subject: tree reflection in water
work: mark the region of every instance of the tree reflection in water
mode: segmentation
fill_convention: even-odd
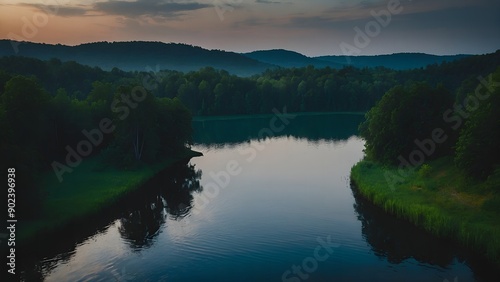
[[[194,165],[179,164],[170,168],[154,178],[141,188],[142,193],[134,197],[133,201],[141,204],[131,205],[127,205],[128,208],[123,212],[118,229],[122,237],[131,247],[135,251],[150,247],[153,243],[155,238],[160,233],[161,227],[165,222],[168,217],[175,220],[181,220],[189,214],[192,208],[193,197],[191,193],[203,191],[200,182],[202,173],[201,170],[196,170]]]
[[[354,208],[362,225],[362,232],[363,236],[370,245],[373,251],[378,257],[385,258],[391,263],[398,264],[409,258],[413,258],[420,262],[427,263],[444,267],[452,263],[455,255],[456,246],[445,240],[441,240],[437,239],[429,233],[422,230],[405,221],[388,214],[380,208],[376,207],[358,194],[356,188],[353,188],[355,199]]]
[[[408,259],[414,259],[420,263],[431,265],[436,265],[442,268],[448,268],[457,261],[465,263],[474,271],[476,281],[488,281],[487,277],[499,277],[500,271],[496,268],[482,256],[461,246],[447,238],[437,238],[431,234],[405,221],[387,213],[364,198],[360,195],[353,183],[351,186],[355,200],[354,206],[358,219],[362,224],[362,232],[363,236],[370,245],[375,255],[393,264],[399,264]]]
[[[195,166],[181,162],[163,171],[138,189],[112,205],[104,208],[99,213],[80,219],[43,236],[43,244],[38,240],[19,248],[19,270],[21,274],[21,280],[32,281],[41,281],[57,266],[64,262],[68,262],[75,255],[77,246],[96,235],[105,233],[115,222],[119,221],[119,232],[123,239],[135,251],[151,246],[159,232],[167,217],[176,220],[180,220],[190,213],[192,208],[193,192],[202,192],[202,187],[199,182],[202,174],[201,170],[196,170]]]

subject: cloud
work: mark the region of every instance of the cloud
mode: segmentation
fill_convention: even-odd
[[[277,24],[276,20],[274,19],[272,20],[266,19],[259,17],[251,17],[246,19],[233,22],[232,25],[233,28],[251,27],[262,26],[276,26]]]
[[[281,4],[285,2],[278,1],[264,0],[255,0],[255,3],[266,4]]]
[[[22,6],[34,8],[39,11],[44,13],[65,17],[81,16],[85,16],[89,10],[85,7],[71,6],[73,7],[67,6],[52,5],[34,4],[26,3],[22,3],[18,6]]]
[[[300,28],[304,28],[321,29],[332,27],[330,26],[334,23],[338,21],[334,19],[335,18],[324,16],[296,16],[290,18],[288,23],[286,24],[290,27]]]
[[[177,16],[185,12],[197,10],[213,6],[201,3],[193,2],[182,3],[177,1],[167,0],[159,0],[155,1],[147,0],[137,0],[133,2],[127,1],[114,1],[98,2],[94,4],[94,9],[106,14],[126,16],[127,17],[152,16],[168,17]]]
[[[379,14],[382,10],[387,10],[388,1],[382,1],[376,0],[372,1],[362,0],[358,0],[347,3],[343,1],[337,3],[333,6],[321,12],[302,14],[295,14],[289,15],[288,27],[293,28],[305,28],[321,30],[321,29],[342,28],[346,28],[351,29],[359,24],[363,25],[374,19],[372,14],[375,13]],[[430,22],[434,27],[438,27],[443,24],[443,19],[439,17],[441,13],[447,15],[459,9],[473,9],[482,3],[491,1],[489,0],[475,0],[479,2],[474,2],[470,0],[462,1],[458,3],[450,0],[445,0],[436,2],[432,0],[424,0],[409,2],[400,0],[400,6],[402,12],[396,15],[391,15],[392,21],[401,21],[414,19],[411,15],[419,15],[421,21],[414,24],[428,25]],[[461,15],[456,18],[451,17],[449,20],[468,18]],[[466,23],[470,25],[470,21]]]

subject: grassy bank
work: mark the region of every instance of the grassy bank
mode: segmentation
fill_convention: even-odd
[[[64,180],[61,184],[52,172],[48,172],[40,177],[40,183],[42,191],[42,207],[37,218],[33,220],[24,220],[20,222],[17,237],[20,242],[29,240],[40,234],[62,226],[74,220],[98,213],[103,208],[115,202],[121,197],[138,188],[148,180],[166,168],[179,161],[202,155],[189,149],[178,156],[150,166],[142,166],[138,168],[129,170],[119,170],[104,164],[99,156],[86,159],[72,172],[64,175]]]
[[[497,173],[484,182],[476,182],[466,178],[453,164],[452,160],[448,158],[443,158],[428,163],[425,167],[412,171],[406,170],[407,176],[399,179],[392,190],[385,177],[390,174],[399,175],[396,168],[383,167],[379,164],[364,160],[355,165],[351,172],[351,178],[363,196],[388,212],[413,223],[438,236],[455,240],[481,254],[485,255],[500,267],[500,193],[496,192],[500,186],[500,173]]]

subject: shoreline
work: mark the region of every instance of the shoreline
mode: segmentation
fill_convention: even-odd
[[[463,188],[459,185],[470,186],[454,167],[450,166],[450,159],[439,159],[429,163],[433,169],[429,176],[423,176],[416,172],[406,172],[410,175],[392,190],[388,187],[385,177],[385,173],[397,173],[397,168],[387,168],[366,160],[361,160],[351,170],[351,181],[361,196],[388,213],[404,220],[441,238],[453,240],[476,253],[487,258],[494,265],[500,269],[500,224],[497,211],[492,211],[484,209],[485,203],[495,200],[495,195],[485,191],[478,192],[480,187],[484,187],[477,183],[472,184],[472,188]]]
[[[199,122],[217,120],[234,120],[250,118],[270,118],[276,115],[272,113],[266,113],[264,114],[259,114],[225,115],[201,116],[193,116],[193,122]],[[310,115],[365,115],[367,112],[353,112],[342,111],[338,112],[287,112],[281,115],[305,116]]]
[[[43,205],[39,218],[20,221],[17,237],[20,246],[27,245],[36,240],[38,236],[52,233],[56,230],[62,228],[80,220],[94,216],[133,192],[137,191],[141,186],[161,172],[177,163],[204,155],[200,152],[188,149],[177,156],[166,159],[162,162],[132,170],[119,170],[115,168],[105,168],[99,156],[90,158],[66,178],[63,185],[57,183],[51,172],[44,174],[41,178],[41,182],[45,195],[42,200]]]

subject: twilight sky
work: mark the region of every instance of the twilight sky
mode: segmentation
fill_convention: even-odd
[[[296,51],[309,56],[345,54],[346,50],[356,55],[385,54],[399,52],[422,52],[436,54],[455,54],[459,53],[478,54],[493,52],[500,48],[500,1],[495,0],[306,0],[8,0],[0,0],[0,38],[73,45],[98,41],[125,41],[138,40],[187,43],[209,49],[221,49],[230,51],[243,52],[265,49],[286,49]],[[386,16],[380,18],[386,22],[377,22],[373,14],[389,14],[392,10],[389,21]]]

